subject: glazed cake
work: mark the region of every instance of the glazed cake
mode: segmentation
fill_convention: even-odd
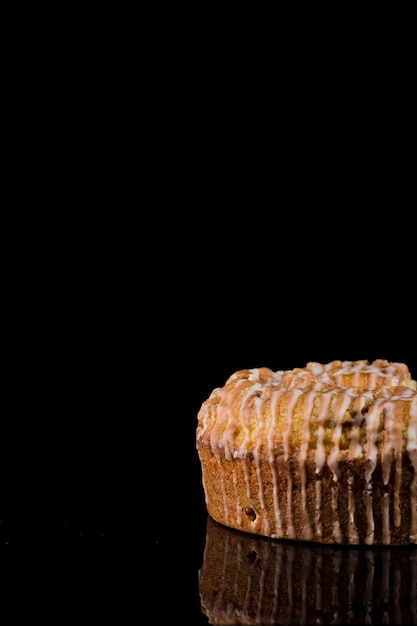
[[[269,537],[334,544],[399,545],[417,544],[417,387],[406,364],[379,360],[333,361],[326,364],[311,362],[303,368],[275,372],[267,368],[240,370],[231,375],[223,387],[214,389],[202,405],[197,416],[196,445],[201,464],[202,482],[208,513],[214,520],[232,528]]]

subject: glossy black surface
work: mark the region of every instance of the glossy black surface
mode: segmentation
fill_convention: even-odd
[[[203,563],[199,573],[199,583],[201,606],[210,623],[238,623],[287,625],[298,624],[417,624],[417,547],[389,547],[331,546],[305,542],[271,540],[235,531],[217,524],[208,517]]]

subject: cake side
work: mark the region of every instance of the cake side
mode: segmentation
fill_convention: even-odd
[[[379,360],[370,364],[366,361],[350,362],[335,361],[326,365],[310,363],[307,368],[275,373],[266,368],[236,372],[223,387],[215,390],[202,406],[198,415],[197,448],[201,463],[203,484],[208,512],[216,521],[244,531],[272,537],[329,543],[380,545],[417,543],[417,392],[407,366]]]
[[[339,467],[339,479],[335,481],[329,468],[325,467],[320,477],[315,474],[315,464],[307,462],[302,468],[295,460],[286,463],[277,458],[273,464],[266,459],[256,461],[250,453],[246,458],[228,460],[223,456],[214,457],[209,450],[201,446],[200,451],[208,514],[216,521],[236,529],[269,537],[340,544],[395,545],[417,544],[415,529],[415,498],[411,493],[415,474],[407,454],[402,456],[401,484],[397,484],[394,471],[388,485],[383,484],[382,467],[378,462],[371,482],[364,478],[365,468],[363,463],[342,462]],[[395,511],[399,502],[399,514]]]

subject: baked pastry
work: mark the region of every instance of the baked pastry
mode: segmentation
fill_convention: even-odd
[[[315,543],[275,540],[252,534],[243,533],[219,524],[208,516],[203,559],[198,574],[198,583],[201,612],[207,616],[209,624],[226,626],[241,624],[265,625],[362,624],[417,624],[417,546],[387,546],[361,549],[356,546],[322,545]]]
[[[400,545],[417,544],[417,385],[406,364],[379,360],[333,361],[326,364],[310,362],[303,368],[275,372],[265,367],[238,371],[230,376],[223,387],[215,389],[202,404],[197,417],[196,446],[201,464],[202,482],[208,512],[214,520],[232,528],[269,537],[337,544]]]

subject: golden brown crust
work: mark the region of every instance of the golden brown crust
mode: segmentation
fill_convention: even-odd
[[[223,388],[215,389],[199,410],[197,430],[197,448],[201,462],[203,483],[208,512],[217,521],[237,529],[271,537],[344,544],[417,544],[417,393],[406,364],[377,360],[348,362],[334,361],[327,364],[309,363],[306,367],[288,371],[273,372],[267,368],[238,371],[230,377]]]

